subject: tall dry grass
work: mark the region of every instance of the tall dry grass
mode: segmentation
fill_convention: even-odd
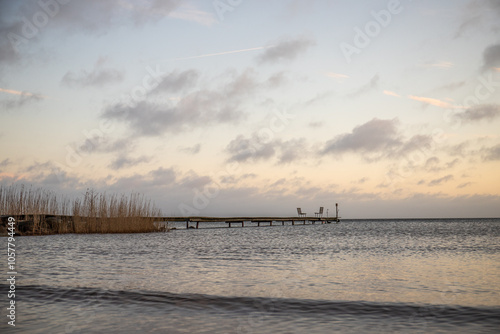
[[[6,186],[0,185],[0,215],[24,216],[31,221],[31,234],[62,233],[125,233],[154,232],[166,230],[167,226],[157,222],[162,213],[151,201],[140,194],[133,193],[128,196],[102,193],[97,192],[89,188],[82,197],[71,200],[65,197],[58,196],[54,193],[40,188],[26,187],[22,185],[16,185]],[[51,218],[46,215],[53,215]]]

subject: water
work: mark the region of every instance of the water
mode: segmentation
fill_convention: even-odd
[[[500,219],[449,220],[367,220],[345,221],[338,224],[259,227],[180,229],[167,233],[108,235],[63,235],[16,238],[18,273],[16,299],[17,310],[16,329],[7,326],[4,296],[0,332],[39,333],[347,333],[430,333],[498,333],[500,328]],[[6,249],[6,240],[2,237],[2,247]],[[8,287],[2,284],[1,291],[7,291]],[[7,272],[3,260],[2,271]]]

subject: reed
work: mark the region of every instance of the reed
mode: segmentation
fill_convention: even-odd
[[[6,186],[0,185],[0,215],[5,216],[9,215],[22,217],[22,222],[27,229],[26,234],[80,233],[138,233],[155,232],[167,230],[167,226],[158,222],[162,212],[150,200],[137,193],[131,193],[129,196],[96,192],[92,189],[87,189],[81,198],[69,199],[65,197],[58,196],[54,193],[40,188],[27,187],[23,185],[16,185]]]

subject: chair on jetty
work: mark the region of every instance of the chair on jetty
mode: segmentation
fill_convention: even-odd
[[[302,208],[297,208],[297,212],[299,217],[305,217],[306,215],[306,213],[303,213],[301,209]]]
[[[320,207],[319,212],[315,212],[315,216],[321,218],[323,214],[324,207]]]

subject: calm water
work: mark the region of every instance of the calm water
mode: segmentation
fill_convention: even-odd
[[[64,235],[20,238],[16,240],[18,269],[17,294],[17,325],[15,330],[6,325],[6,285],[1,285],[3,296],[0,332],[42,333],[361,333],[407,332],[412,333],[499,333],[500,326],[500,219],[476,219],[472,220],[361,220],[324,225],[221,228],[205,228],[197,230],[179,230],[158,234],[90,235]],[[6,250],[6,240],[2,237],[2,248]],[[5,259],[2,263],[2,272],[6,273]]]

